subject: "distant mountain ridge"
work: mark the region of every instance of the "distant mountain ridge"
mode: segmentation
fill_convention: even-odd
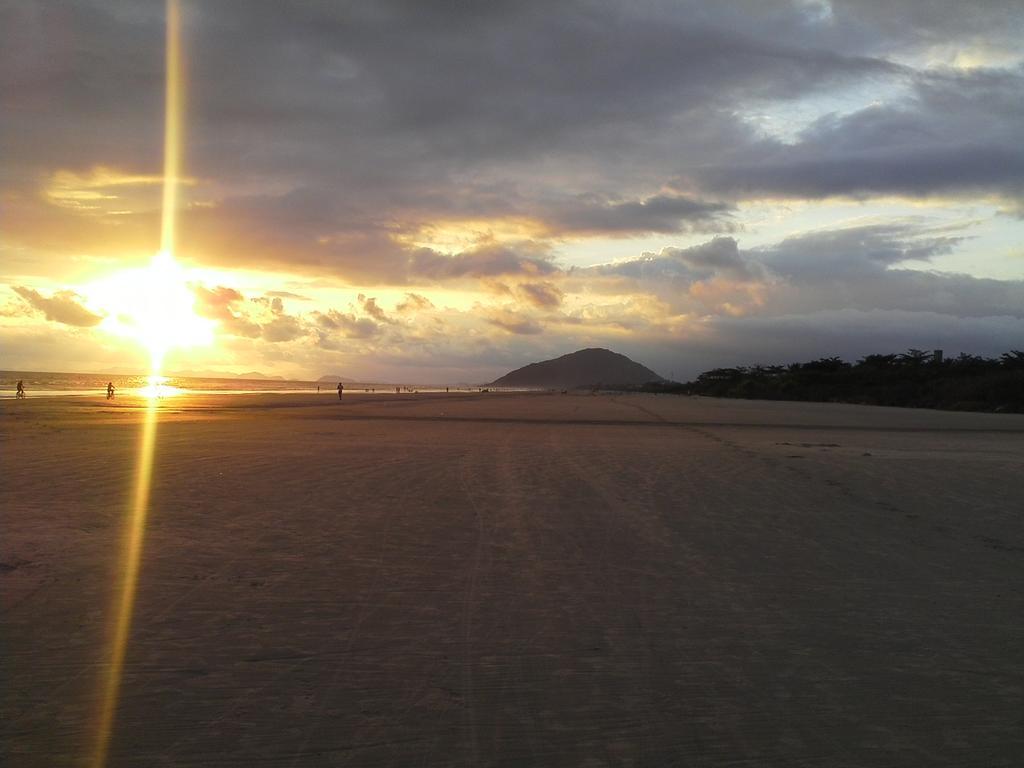
[[[243,373],[236,373],[225,371],[183,369],[165,372],[165,375],[176,377],[222,379],[263,380],[277,380],[284,381],[290,380],[281,375],[268,375],[258,371],[251,371]],[[134,369],[110,369],[110,372],[125,375],[143,375]]]
[[[241,379],[258,380],[262,379],[275,380],[286,380],[284,376],[278,375],[268,375],[258,371],[251,371],[246,373],[236,374],[235,377]]]
[[[621,354],[602,348],[588,348],[564,355],[558,358],[530,364],[509,373],[492,382],[491,386],[502,387],[544,387],[567,388],[600,385],[634,385],[664,380],[659,374]]]

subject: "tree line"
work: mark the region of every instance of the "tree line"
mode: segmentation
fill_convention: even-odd
[[[853,403],[877,405],[962,410],[1024,413],[1024,351],[1014,350],[995,358],[966,354],[944,359],[941,352],[911,349],[901,354],[871,354],[851,364],[835,356],[786,365],[759,365],[712,369],[703,373],[690,383],[656,382],[642,386],[643,391],[736,398]]]

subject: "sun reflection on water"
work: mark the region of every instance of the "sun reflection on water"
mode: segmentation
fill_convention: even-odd
[[[167,377],[158,375],[152,375],[147,378],[147,384],[137,390],[138,394],[145,398],[153,400],[158,400],[164,398],[177,396],[186,393],[185,389],[166,383],[170,380]]]

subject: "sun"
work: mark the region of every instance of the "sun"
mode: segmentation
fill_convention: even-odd
[[[183,270],[168,252],[161,251],[154,257],[145,275],[146,283],[141,295],[145,297],[145,306],[140,308],[137,314],[140,324],[141,339],[149,349],[154,373],[158,372],[167,351],[173,347],[185,347],[209,344],[212,339],[212,322],[198,316],[194,310],[195,296],[188,287]]]
[[[209,345],[213,341],[214,321],[199,316],[195,310],[195,296],[189,285],[188,275],[169,252],[161,251],[154,256],[147,268],[122,270],[90,286],[89,293],[108,313],[102,327],[114,334],[131,338],[149,351],[151,375],[159,375],[166,354],[172,349]]]

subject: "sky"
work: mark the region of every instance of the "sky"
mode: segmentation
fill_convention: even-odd
[[[433,383],[486,382],[518,366],[586,347],[608,347],[678,380],[719,365],[775,363],[921,348],[989,355],[1024,346],[1024,11],[1019,0],[725,0],[717,2],[390,2],[181,1],[185,75],[183,173],[173,269],[155,274],[147,267],[159,249],[164,140],[165,8],[162,1],[0,2],[0,367],[15,371],[145,371],[144,314],[175,295],[166,370]]]

